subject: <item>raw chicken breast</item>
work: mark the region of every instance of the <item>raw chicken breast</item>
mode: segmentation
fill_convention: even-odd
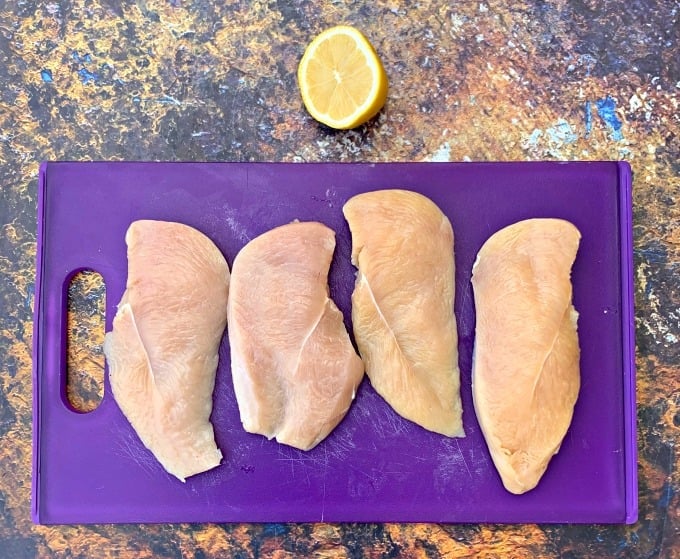
[[[359,268],[352,298],[352,313],[354,334],[369,377],[374,388],[399,414],[429,430],[449,436],[464,437],[460,396],[456,322],[454,314],[454,263],[453,232],[449,220],[431,200],[417,193],[401,190],[385,190],[360,194],[350,199],[343,208],[352,236],[352,263]]]
[[[242,423],[245,430],[303,450],[311,449],[326,437],[344,417],[349,408],[364,372],[362,362],[355,352],[343,322],[343,315],[330,298],[327,278],[335,244],[335,233],[324,225],[314,222],[295,222],[271,230],[251,241],[242,249],[234,260],[228,312],[233,381]]]
[[[128,248],[128,276],[126,289],[119,304],[112,331],[106,334],[104,349],[109,368],[109,377],[113,395],[120,408],[142,441],[168,472],[181,480],[219,465],[222,455],[215,442],[210,418],[219,346],[225,327],[230,274],[227,263],[213,242],[197,230],[179,223],[144,220],[133,222],[125,235]]]
[[[475,411],[494,463],[507,490],[517,495],[535,488],[544,473],[552,456],[557,453],[571,421],[580,385],[577,321],[578,315],[572,304],[571,268],[579,246],[580,233],[570,222],[556,219],[530,219],[507,227],[491,236],[482,247],[473,268],[472,280],[476,310],[476,333],[473,370],[473,394]]]

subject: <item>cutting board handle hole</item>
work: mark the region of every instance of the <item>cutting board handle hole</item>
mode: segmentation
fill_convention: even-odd
[[[85,269],[77,272],[72,276],[68,284],[67,313],[66,374],[65,393],[68,404],[75,412],[86,413],[95,410],[102,401],[104,389],[104,368],[105,360],[103,351],[105,328],[106,288],[102,275],[93,270]]]

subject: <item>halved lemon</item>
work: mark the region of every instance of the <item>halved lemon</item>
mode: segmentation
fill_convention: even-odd
[[[382,64],[375,50],[366,37],[354,27],[341,25],[326,30],[314,38],[305,51],[298,68],[298,81],[303,102],[306,108],[313,118],[330,127],[338,129],[351,129],[367,121],[378,113],[386,101],[388,86],[388,80]]]

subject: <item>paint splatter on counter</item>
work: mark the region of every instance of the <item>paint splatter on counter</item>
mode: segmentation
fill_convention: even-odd
[[[611,138],[615,141],[621,141],[623,138],[622,128],[623,124],[616,114],[616,101],[609,95],[602,99],[598,99],[595,103],[599,117],[605,124],[610,132]]]
[[[523,148],[533,155],[540,155],[551,158],[560,159],[565,158],[564,149],[575,143],[579,137],[572,126],[567,120],[560,118],[551,126],[543,130],[537,128],[533,130],[529,136],[525,138],[522,144]]]

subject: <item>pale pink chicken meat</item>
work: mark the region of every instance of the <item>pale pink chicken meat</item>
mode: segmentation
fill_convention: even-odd
[[[363,193],[351,198],[342,209],[352,234],[352,261],[358,270],[352,301],[352,315],[355,338],[372,385],[397,413],[428,430],[452,437],[463,437],[457,341],[457,327],[454,312],[454,234],[449,220],[431,200],[415,192],[395,189]]]
[[[580,233],[570,222],[557,219],[530,219],[513,224],[492,235],[481,248],[473,268],[472,282],[476,309],[476,333],[472,380],[475,411],[494,463],[507,490],[518,495],[530,490],[539,483],[553,455],[557,453],[571,422],[580,386],[579,359],[580,355],[577,328],[578,315],[572,303],[571,269],[580,243]]]
[[[228,266],[222,254],[209,238],[194,228],[179,223],[144,220],[131,223],[125,238],[128,249],[128,275],[126,288],[113,321],[113,330],[106,334],[104,347],[109,369],[109,378],[114,399],[144,444],[168,472],[183,481],[188,477],[218,466],[223,456],[216,444],[210,419],[219,345],[225,329],[230,275]]]
[[[335,235],[327,226],[315,222],[294,222],[271,230],[252,240],[239,252],[233,263],[228,314],[233,383],[243,426],[247,432],[260,434],[305,451],[313,448],[332,431],[347,413],[364,372],[363,365],[352,345],[340,311],[330,298],[327,278],[335,246]]]

